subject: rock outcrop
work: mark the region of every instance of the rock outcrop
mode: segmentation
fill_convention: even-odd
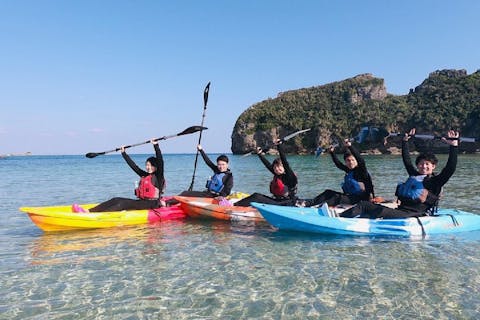
[[[383,79],[375,77],[371,74],[362,74],[352,78],[324,85],[281,92],[276,98],[272,98],[256,103],[243,112],[237,120],[232,133],[232,152],[237,155],[253,150],[258,146],[263,147],[271,145],[272,141],[300,129],[311,128],[312,130],[306,134],[295,137],[286,144],[287,151],[293,153],[312,153],[318,145],[325,147],[344,138],[356,136],[363,126],[375,126],[391,132],[405,132],[415,126],[420,133],[442,134],[452,127],[461,131],[464,136],[480,137],[480,70],[468,76],[466,70],[440,70],[431,73],[421,84],[413,89],[406,95],[392,95],[387,93]],[[394,152],[401,144],[395,139],[388,139],[386,146],[382,141],[368,141],[359,147],[372,152],[389,153]],[[441,152],[446,150],[445,145],[434,141],[418,141],[418,149],[432,148]],[[478,151],[479,145],[462,143],[462,151],[473,152]]]

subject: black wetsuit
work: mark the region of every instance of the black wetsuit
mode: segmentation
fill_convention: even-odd
[[[223,188],[219,192],[215,192],[210,190],[200,191],[183,191],[179,196],[200,197],[216,197],[220,196],[225,197],[230,195],[234,183],[233,179],[233,175],[229,168],[227,170],[222,178]],[[217,166],[213,163],[201,148],[200,153],[205,162],[214,172],[214,174],[223,173],[219,171]]]
[[[88,211],[93,212],[104,212],[128,210],[138,210],[158,208],[160,206],[159,199],[135,199],[116,197],[99,204]],[[164,173],[164,164],[162,154],[158,144],[154,144],[157,163],[156,171],[153,174],[152,180],[154,185],[162,192],[165,184]],[[133,171],[141,177],[145,177],[149,175],[149,173],[139,168],[131,158],[124,151],[122,155],[124,159]]]
[[[284,205],[286,206],[295,204],[297,191],[298,181],[297,177],[291,168],[286,158],[285,151],[280,143],[277,147],[281,161],[285,170],[283,174],[279,175],[276,175],[273,166],[265,156],[261,154],[258,154],[259,158],[268,170],[277,178],[281,180],[284,185],[288,188],[288,196],[279,196],[273,195],[273,197],[267,196],[259,193],[255,193],[250,196],[239,201],[234,204],[236,206],[250,206],[251,201],[252,202],[264,203],[269,204]]]
[[[345,211],[340,216],[345,217],[382,218],[388,219],[414,217],[429,215],[432,208],[431,204],[422,203],[419,201],[414,202],[410,200],[408,203],[402,202],[397,209],[393,209],[366,201],[361,201],[354,207]],[[438,175],[431,175],[424,178],[423,183],[424,188],[437,197],[440,195],[443,186],[448,181],[455,171],[457,162],[458,147],[450,146],[448,161],[446,165]],[[412,163],[409,153],[407,142],[402,141],[402,157],[404,164],[409,176],[415,176],[420,175]]]
[[[319,205],[325,202],[330,206],[335,206],[341,204],[355,204],[363,200],[368,201],[369,199],[374,197],[374,189],[371,177],[367,170],[365,161],[358,151],[352,146],[347,148],[355,158],[358,164],[354,169],[350,169],[338,159],[335,153],[330,152],[333,161],[336,167],[348,174],[352,172],[355,180],[364,184],[365,190],[360,194],[348,194],[344,192],[343,193],[328,189],[323,192],[311,200],[306,200],[305,206]]]

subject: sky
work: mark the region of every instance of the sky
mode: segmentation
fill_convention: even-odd
[[[340,0],[289,1],[285,0],[200,1],[84,0],[0,0],[0,154],[31,152],[36,155],[77,154],[105,151],[159,137],[174,135],[193,125],[201,125],[203,110],[203,92],[207,83],[212,82],[203,125],[209,128],[202,133],[201,144],[208,153],[231,153],[231,134],[237,118],[250,106],[285,91],[327,84],[367,73],[384,79],[388,93],[402,95],[418,85],[433,71],[443,69],[465,69],[470,74],[480,69],[480,0],[441,1],[437,0],[376,1]],[[163,153],[195,153],[199,135],[193,134],[162,141],[160,145]],[[151,153],[154,148],[148,144],[130,149],[129,153]]]

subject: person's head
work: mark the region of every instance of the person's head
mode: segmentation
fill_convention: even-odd
[[[419,155],[418,155],[415,162],[416,164],[417,170],[420,174],[425,175],[431,175],[435,169],[438,162],[438,160],[436,156],[432,153],[423,153]]]
[[[156,158],[154,157],[150,157],[146,160],[145,165],[146,171],[150,174],[155,172],[156,171],[158,166],[158,162]]]
[[[276,175],[280,175],[285,173],[285,170],[282,162],[280,158],[276,158],[272,163],[273,170]]]
[[[229,160],[227,156],[223,154],[219,156],[218,156],[216,160],[217,162],[217,167],[220,172],[226,172],[228,169],[229,164]]]
[[[343,157],[345,162],[345,164],[348,168],[352,170],[358,166],[358,162],[354,155],[352,153],[348,152],[346,152]]]

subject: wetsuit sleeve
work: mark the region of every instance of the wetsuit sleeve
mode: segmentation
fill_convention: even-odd
[[[457,164],[458,152],[458,147],[452,146],[450,146],[449,153],[449,155],[447,163],[440,173],[432,178],[431,181],[436,185],[439,187],[443,186],[450,178],[454,173],[456,169]]]
[[[163,156],[160,149],[159,144],[154,144],[154,148],[156,156],[158,166],[156,170],[155,175],[159,184],[158,188],[159,188],[161,192],[163,188],[165,183],[164,172],[164,165]]]
[[[285,170],[285,174],[287,179],[290,183],[290,185],[295,185],[299,182],[295,174],[291,168],[288,161],[287,160],[284,148],[283,147],[280,143],[277,147],[283,166]]]
[[[202,148],[201,150],[199,150],[202,157],[204,161],[207,165],[208,166],[216,173],[218,172],[218,168],[217,167],[209,158],[206,154]]]
[[[142,177],[149,175],[147,174],[149,173],[139,168],[126,152],[121,152],[122,156],[127,163],[134,172],[138,175]]]
[[[231,191],[233,187],[233,175],[231,174],[226,174],[223,179],[223,187],[219,194],[221,194],[219,195],[225,197],[229,195],[230,195]]]
[[[274,172],[272,164],[266,159],[264,155],[260,153],[261,154],[257,154],[261,161],[268,170],[273,174],[274,174]]]
[[[338,158],[335,153],[336,152],[330,152],[331,157],[333,162],[334,162],[335,166],[341,170],[347,172],[349,171],[348,167],[345,166]]]
[[[366,162],[357,149],[352,146],[351,146],[349,147],[348,147],[351,153],[355,158],[356,159],[358,164],[357,168],[354,169],[354,176],[359,182],[363,182],[365,185],[365,192],[366,192],[373,197],[374,197],[374,191],[373,182],[369,173],[366,166]],[[351,169],[346,168],[349,170]]]
[[[408,141],[406,141],[402,140],[402,158],[405,168],[406,169],[409,176],[415,176],[419,174],[418,172],[413,165],[410,155],[408,145]]]

